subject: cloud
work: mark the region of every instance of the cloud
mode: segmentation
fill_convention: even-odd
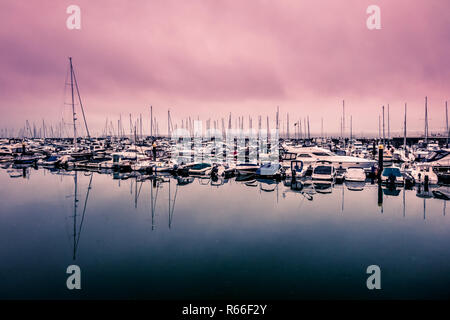
[[[0,94],[2,115],[0,126],[23,125],[25,113],[30,119],[51,118],[61,109],[68,56],[73,56],[80,88],[94,126],[99,126],[107,116],[113,117],[121,113],[142,113],[150,103],[158,103],[161,108],[172,107],[174,120],[195,114],[207,117],[221,117],[230,112],[254,115],[273,112],[276,105],[298,117],[308,114],[313,118],[325,117],[330,124],[340,117],[340,100],[349,100],[349,110],[362,128],[376,129],[377,121],[366,117],[368,110],[376,117],[382,104],[392,103],[392,119],[401,119],[403,101],[408,101],[416,112],[413,122],[419,127],[424,95],[429,95],[439,111],[448,95],[450,74],[450,19],[448,14],[450,3],[444,0],[419,1],[412,5],[409,0],[377,1],[381,8],[382,30],[370,31],[366,28],[366,9],[373,1],[350,0],[343,2],[330,0],[306,1],[230,1],[195,0],[191,1],[76,1],[82,12],[82,29],[70,31],[65,26],[66,8],[72,1],[42,1],[6,0],[1,3],[0,21]],[[435,117],[437,127],[441,117]]]

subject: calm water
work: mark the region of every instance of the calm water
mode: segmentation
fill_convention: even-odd
[[[154,299],[255,298],[295,299],[330,298],[334,299],[357,298],[373,299],[450,298],[450,218],[445,211],[445,200],[418,198],[415,190],[402,190],[397,194],[386,194],[375,185],[366,184],[363,191],[351,191],[344,185],[336,185],[329,194],[315,193],[310,201],[304,195],[291,191],[281,183],[277,185],[258,184],[251,186],[232,180],[219,187],[208,184],[208,180],[196,180],[190,184],[178,186],[175,179],[165,182],[137,181],[133,178],[121,181],[107,174],[77,172],[77,214],[74,218],[75,173],[58,174],[42,169],[31,169],[25,177],[11,178],[6,170],[0,170],[0,298],[53,299],[143,298]],[[72,264],[80,266],[82,273],[82,290],[69,291],[66,287],[66,267]],[[382,290],[369,291],[366,287],[366,267],[373,264],[380,265]],[[379,191],[383,201],[379,204]]]

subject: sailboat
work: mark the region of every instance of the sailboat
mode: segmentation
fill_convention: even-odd
[[[73,161],[86,160],[92,156],[92,152],[85,148],[81,147],[78,143],[78,138],[76,126],[77,114],[75,108],[75,97],[74,93],[76,90],[78,100],[82,113],[87,134],[88,138],[90,138],[90,136],[84,111],[79,90],[78,84],[72,62],[72,57],[69,57],[70,77],[71,101],[72,112],[73,126],[73,147],[68,150],[67,154],[71,156],[75,160]]]

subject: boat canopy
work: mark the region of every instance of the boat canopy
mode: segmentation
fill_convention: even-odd
[[[382,175],[385,177],[391,176],[392,175],[396,177],[400,177],[402,176],[400,170],[397,168],[385,168],[383,171]]]

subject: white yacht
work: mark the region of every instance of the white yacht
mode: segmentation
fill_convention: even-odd
[[[425,182],[425,178],[427,175],[428,179],[428,183],[431,184],[438,184],[438,177],[434,171],[433,170],[433,166],[428,163],[416,163],[418,164],[413,164],[409,169],[405,169],[405,171],[410,173],[414,179],[415,182],[419,184]]]
[[[441,149],[443,150],[434,151],[429,154],[426,158],[424,162],[434,167],[450,167],[450,150],[448,149]]]
[[[322,161],[323,160],[331,162],[336,169],[341,168],[346,169],[350,167],[358,167],[362,168],[366,171],[371,171],[372,167],[376,165],[376,161],[357,157],[349,156],[342,156],[338,155],[326,149],[317,147],[297,147],[285,146],[286,151],[290,153],[296,153],[296,160],[301,160],[306,166],[310,166],[318,161]]]

